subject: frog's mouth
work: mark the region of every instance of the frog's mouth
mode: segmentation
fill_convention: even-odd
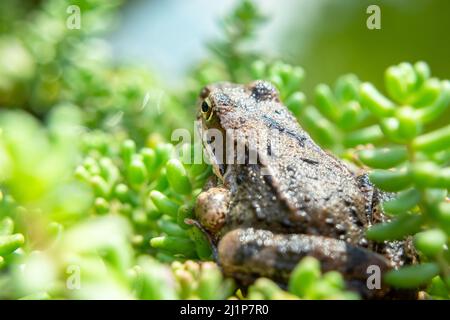
[[[203,118],[201,116],[197,118],[196,128],[197,130],[197,134],[201,137],[203,148],[209,161],[212,166],[214,174],[223,182],[225,174],[227,167],[223,160],[225,155],[223,152],[221,159],[219,160],[216,155],[216,148],[215,143],[214,136],[210,137],[208,136],[208,132],[209,128],[206,124]],[[224,139],[222,139],[222,143],[225,145]]]

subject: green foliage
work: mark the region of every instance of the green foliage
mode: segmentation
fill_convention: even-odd
[[[133,224],[135,232],[134,237],[135,241],[134,245],[165,259],[170,255],[180,258],[208,258],[211,252],[205,253],[205,245],[209,249],[206,238],[192,229],[197,227],[188,227],[183,219],[191,217],[195,198],[210,172],[206,164],[184,165],[176,156],[174,147],[170,144],[150,138],[149,145],[138,149],[134,141],[128,139],[118,144],[118,148],[104,148],[100,146],[95,146],[87,151],[87,155],[81,165],[76,168],[76,175],[90,186],[95,197],[94,206],[94,213],[99,215],[104,214],[121,214],[129,218]]]
[[[25,241],[23,234],[19,233],[13,233],[14,229],[14,221],[9,217],[5,217],[0,223],[0,269],[5,262],[5,257],[15,251],[23,245]]]
[[[238,82],[248,71],[248,67],[255,59],[256,55],[243,50],[243,46],[254,37],[256,31],[261,22],[265,20],[263,16],[259,11],[258,7],[251,0],[242,0],[232,12],[221,21],[221,26],[223,30],[223,40],[212,42],[209,47],[214,55],[222,62],[225,69],[228,74],[231,81]]]
[[[359,298],[357,294],[353,292],[345,290],[345,283],[341,274],[333,270],[321,275],[320,265],[319,261],[312,257],[304,257],[298,264],[291,274],[288,286],[288,292],[281,289],[271,280],[264,278],[258,279],[249,289],[247,299],[268,299],[272,300],[283,299],[295,299],[320,300],[354,300]]]
[[[193,76],[191,80],[191,99],[197,96],[199,88],[211,83],[221,81],[244,82],[248,81],[251,77],[251,65],[258,58],[257,54],[248,48],[250,42],[254,37],[258,28],[266,19],[262,14],[256,4],[251,0],[243,0],[237,3],[237,7],[221,20],[219,25],[222,32],[222,38],[211,41],[208,45],[211,54],[210,58],[194,68],[193,69]]]
[[[359,297],[354,293],[345,291],[345,283],[340,273],[334,271],[330,271],[322,275],[321,275],[319,262],[315,258],[307,257],[301,261],[293,271],[289,283],[289,291],[305,299],[356,299]]]
[[[0,7],[0,298],[48,299],[53,298],[88,299],[103,298],[148,299],[224,299],[233,295],[234,286],[231,280],[224,279],[217,265],[211,261],[210,243],[201,230],[185,221],[194,218],[194,201],[212,170],[204,163],[189,164],[189,153],[199,146],[187,144],[177,149],[167,141],[173,129],[192,126],[194,100],[201,86],[211,82],[229,80],[243,83],[256,78],[269,79],[276,85],[284,102],[318,143],[358,166],[372,170],[371,181],[383,190],[397,192],[392,199],[383,203],[383,208],[393,218],[390,222],[370,228],[367,236],[376,240],[399,239],[413,235],[415,245],[422,255],[422,264],[404,268],[389,274],[385,280],[398,287],[428,285],[428,293],[435,298],[449,298],[450,275],[449,262],[450,207],[448,202],[450,145],[449,109],[450,81],[432,78],[427,65],[422,62],[412,65],[405,63],[389,68],[385,76],[387,97],[369,83],[362,83],[354,74],[340,77],[333,88],[323,84],[318,85],[311,105],[300,90],[305,75],[303,68],[272,60],[247,48],[264,18],[253,1],[243,0],[222,22],[223,38],[210,43],[211,57],[194,69],[184,92],[170,93],[157,82],[153,74],[140,67],[112,63],[107,47],[97,36],[112,25],[121,1],[82,0],[78,1],[46,0],[34,5],[27,1],[18,7],[16,1],[2,0]],[[321,273],[318,261],[306,257],[292,273],[287,293],[269,279],[258,279],[245,296],[238,290],[234,296],[243,299],[355,299],[355,295],[345,290],[342,276],[335,272]],[[65,27],[68,4],[78,4],[84,13],[82,30],[71,30]]]
[[[306,102],[306,97],[299,89],[305,75],[304,70],[298,66],[293,66],[279,61],[269,64],[267,64],[260,60],[258,60],[251,64],[251,74],[254,79],[264,79],[272,82],[280,91],[280,98],[286,105],[296,116],[300,116],[300,111],[304,106]]]
[[[396,279],[405,274],[406,279],[414,275],[416,280],[408,282],[411,287],[427,283],[435,274],[440,274],[448,282],[449,266],[450,261],[446,252],[449,243],[450,227],[446,218],[447,194],[450,187],[449,172],[449,128],[448,121],[443,124],[437,120],[445,114],[450,103],[450,81],[433,78],[427,65],[421,61],[413,65],[404,63],[388,68],[385,74],[386,89],[392,100],[383,96],[371,85],[367,83],[361,85],[360,90],[363,105],[375,116],[387,143],[380,149],[365,150],[360,152],[359,157],[360,161],[374,169],[370,175],[371,181],[383,190],[399,192],[396,198],[383,203],[384,210],[393,217],[391,222],[373,227],[368,232],[368,237],[380,240],[386,240],[415,234],[414,240],[416,248],[423,254],[423,260],[431,262],[422,266],[405,268],[394,272],[392,276],[387,277],[387,281],[397,284]],[[400,282],[403,287],[406,282]]]
[[[205,299],[203,300],[225,299],[232,294],[234,286],[233,281],[229,279],[224,280],[221,271],[215,263],[209,262],[197,263],[190,260],[183,263],[177,262],[172,263],[172,268],[175,278],[179,284],[179,297],[182,299]]]
[[[173,129],[182,127],[187,119],[193,119],[191,112],[177,102],[178,98],[169,94],[158,85],[153,75],[144,68],[127,65],[114,66],[112,59],[112,53],[105,42],[95,36],[112,27],[117,10],[122,0],[107,1],[85,0],[70,1],[44,0],[41,9],[35,10],[29,15],[20,15],[16,17],[14,33],[7,32],[0,35],[0,103],[3,107],[24,109],[42,119],[55,105],[69,101],[83,109],[83,124],[91,128],[130,136],[141,144],[148,134],[158,132],[167,136]],[[78,5],[82,13],[82,29],[70,29],[66,27],[68,16],[67,9],[71,5]],[[17,5],[16,1],[5,0],[1,19]]]

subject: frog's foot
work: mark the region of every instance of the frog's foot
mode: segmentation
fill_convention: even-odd
[[[345,279],[349,289],[356,291],[366,298],[382,298],[390,289],[380,281],[384,273],[391,268],[387,259],[378,254],[362,248],[357,247],[340,240],[315,235],[275,234],[266,230],[256,230],[252,228],[246,229],[236,229],[226,234],[219,243],[218,248],[219,260],[225,274],[235,278],[246,286],[259,277],[268,277],[279,283],[286,284],[290,274],[300,260],[306,256],[312,256],[319,260],[323,272],[334,270],[339,271]],[[368,285],[368,279],[374,272],[378,272],[380,287]]]
[[[213,187],[199,194],[197,200],[195,209],[196,217],[205,230],[207,230],[211,235],[216,236],[224,226],[225,222],[230,200],[230,191],[222,187]]]

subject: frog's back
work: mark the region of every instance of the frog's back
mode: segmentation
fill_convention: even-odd
[[[299,233],[316,234],[345,240],[355,243],[364,241],[361,226],[366,224],[366,201],[364,193],[360,189],[356,178],[343,163],[321,149],[300,126],[290,111],[280,102],[275,90],[269,83],[260,81],[243,88],[249,93],[247,98],[239,102],[246,105],[239,110],[243,113],[235,112],[232,117],[226,117],[240,135],[253,140],[245,146],[250,150],[256,150],[258,157],[258,164],[234,165],[234,176],[240,177],[240,183],[235,185],[236,208],[230,207],[236,213],[231,215],[231,219],[240,219],[235,223],[242,225],[247,219],[254,225],[269,223],[271,228],[286,233]],[[242,212],[253,211],[253,217],[243,218]],[[253,138],[251,132],[258,133],[258,139]]]

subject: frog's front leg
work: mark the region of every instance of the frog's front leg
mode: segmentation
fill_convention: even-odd
[[[383,256],[365,249],[352,245],[340,240],[319,236],[298,234],[275,234],[266,230],[256,230],[252,228],[247,229],[236,229],[227,233],[219,242],[218,251],[219,262],[225,274],[241,281],[244,285],[248,285],[258,277],[268,277],[282,284],[287,283],[290,273],[300,260],[306,256],[312,256],[319,260],[323,272],[334,270],[341,272],[349,288],[357,291],[365,297],[382,297],[387,289],[383,284],[380,290],[369,290],[366,285],[367,279],[372,273],[368,272],[368,266],[378,266],[382,274],[391,268],[388,261]]]
[[[216,238],[219,232],[225,224],[226,216],[228,211],[230,199],[230,191],[220,186],[211,187],[207,190],[200,193],[197,199],[195,210],[196,216],[199,222],[212,238]]]

